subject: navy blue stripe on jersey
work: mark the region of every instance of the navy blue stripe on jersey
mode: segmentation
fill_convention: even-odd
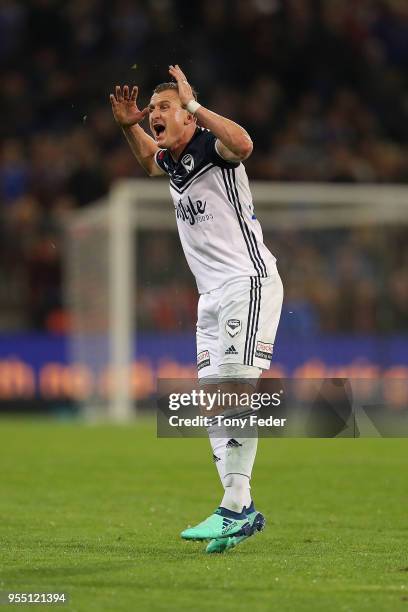
[[[258,329],[259,315],[261,299],[261,281],[259,277],[250,277],[251,286],[250,293],[249,306],[246,335],[244,351],[244,365],[253,365],[253,360],[255,341]]]
[[[256,237],[253,231],[248,228],[251,240],[255,250],[256,250],[257,258],[261,265],[262,272],[261,276],[267,277],[267,272],[265,263],[262,258],[259,251]],[[239,195],[236,183],[235,169],[233,169],[229,172],[231,172],[233,180],[235,193],[236,198],[241,215],[243,216],[241,203],[240,202]]]
[[[262,258],[259,252],[255,235],[250,229],[247,224],[244,216],[237,189],[235,179],[235,169],[227,170],[228,173],[232,196],[234,201],[234,205],[243,221],[244,227],[250,244],[253,257],[253,261],[257,262],[257,266],[254,266],[257,271],[259,276],[263,277],[267,277],[266,267]]]
[[[170,179],[170,184],[172,188],[180,194],[184,193],[196,179],[200,178],[201,176],[210,170],[215,167],[215,165],[211,163],[210,163],[198,172],[187,182],[181,188],[179,187]]]
[[[228,183],[227,176],[228,170],[222,169],[222,173],[228,199],[234,208],[243,237],[247,247],[248,253],[253,264],[256,272],[260,273],[256,266],[256,262],[251,251],[251,247],[245,230],[242,218],[241,218],[237,209],[235,205],[234,200],[232,196],[232,186],[230,187]]]
[[[239,209],[235,199],[233,186],[230,174],[233,170],[222,169],[222,173],[228,199],[233,206],[244,238],[251,261],[258,276],[263,276],[262,269],[259,261],[256,256],[253,245],[250,239],[249,229],[242,214]]]

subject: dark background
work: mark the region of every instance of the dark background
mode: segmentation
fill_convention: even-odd
[[[167,65],[178,62],[198,90],[202,104],[243,124],[254,140],[256,150],[246,164],[250,179],[301,181],[404,183],[408,182],[408,4],[403,1],[227,0],[186,2],[174,0],[134,1],[72,0],[64,3],[54,0],[0,1],[1,124],[0,183],[0,330],[35,330],[65,333],[71,325],[62,303],[61,233],[66,214],[104,195],[116,178],[143,176],[112,118],[108,97],[115,83],[139,84],[143,106],[147,103],[154,85],[168,79]],[[285,309],[297,314],[298,325],[307,331],[379,333],[408,330],[408,233],[406,227],[379,228],[375,226],[324,232],[268,232],[266,242],[278,259],[286,290]],[[185,266],[175,233],[142,236],[140,258],[138,323],[141,329],[169,331],[191,330],[195,322],[196,289]]]

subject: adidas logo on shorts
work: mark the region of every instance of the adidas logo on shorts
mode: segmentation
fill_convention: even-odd
[[[225,355],[233,355],[231,354],[237,355],[238,353],[233,345],[232,345],[225,351]]]

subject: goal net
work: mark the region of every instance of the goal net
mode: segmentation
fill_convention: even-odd
[[[135,370],[138,329],[137,320],[143,328],[143,313],[138,313],[140,282],[150,282],[140,278],[141,273],[160,248],[160,240],[175,239],[177,229],[167,181],[163,179],[120,180],[112,189],[107,198],[73,213],[66,224],[65,273],[65,299],[72,323],[69,338],[69,352],[71,363],[76,365],[83,384],[83,411],[88,418],[105,418],[123,422],[134,416],[139,387],[147,384],[149,373],[139,369]],[[375,226],[381,234],[385,228],[399,226],[408,223],[408,189],[402,186],[301,184],[254,182],[252,186],[255,207],[262,226],[267,244],[274,253],[273,238],[281,233],[312,232],[326,234],[344,228]],[[188,275],[180,247],[175,255],[163,255],[168,261],[156,262],[156,274],[174,274],[174,283],[176,287],[179,272]],[[146,245],[155,244],[155,252],[146,251]],[[149,299],[154,307],[154,290]],[[193,280],[190,276],[188,281],[193,288]],[[177,300],[177,289],[173,297]]]

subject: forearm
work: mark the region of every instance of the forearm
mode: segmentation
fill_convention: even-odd
[[[202,106],[195,113],[200,125],[210,130],[224,146],[241,159],[246,159],[252,151],[253,145],[250,137],[244,128],[231,120],[217,114]]]
[[[137,125],[134,125],[129,127],[122,127],[123,132],[133,153],[141,167],[150,175],[156,173],[155,170],[159,171],[159,168],[155,165],[154,156],[159,148],[153,138],[149,136],[141,126]]]

